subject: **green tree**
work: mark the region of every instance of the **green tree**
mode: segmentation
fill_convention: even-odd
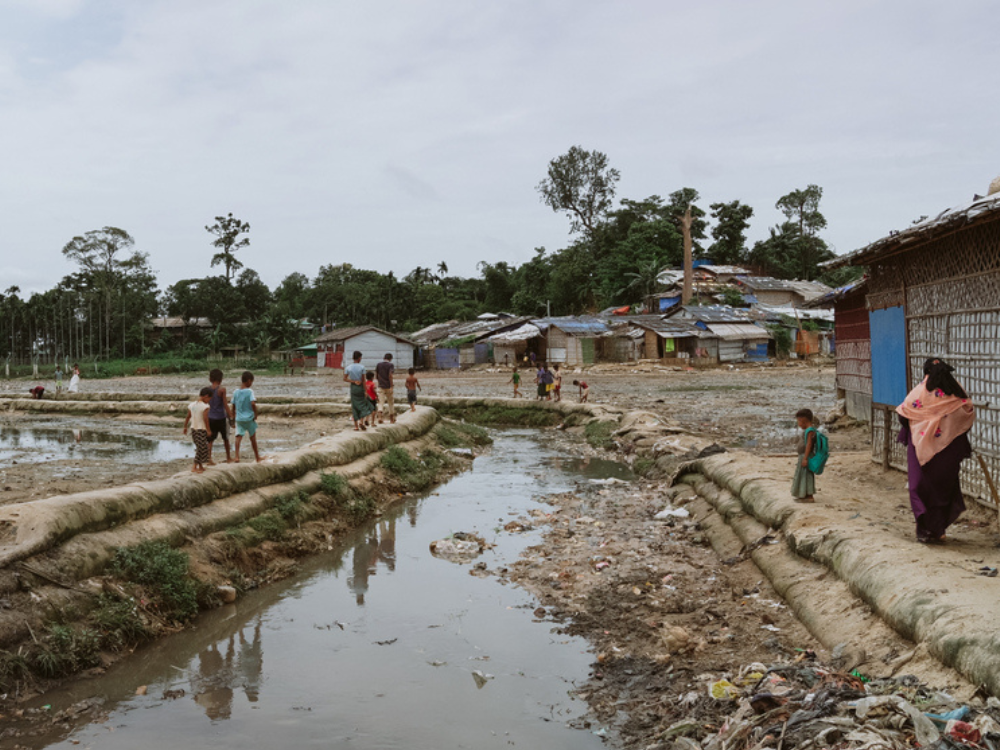
[[[626,272],[623,277],[626,284],[619,292],[620,297],[631,304],[642,300],[656,292],[659,286],[658,278],[663,268],[662,260],[654,257],[638,264],[633,271]]]
[[[711,231],[714,241],[708,249],[709,256],[716,265],[737,265],[744,262],[747,254],[746,241],[746,232],[754,210],[750,206],[735,200],[727,203],[713,203],[710,207],[712,217],[716,222]]]
[[[62,250],[63,254],[78,265],[79,270],[65,278],[61,283],[63,288],[76,292],[80,301],[86,303],[86,313],[82,308],[76,311],[76,315],[88,317],[93,331],[92,309],[96,308],[96,316],[100,322],[97,334],[97,344],[93,351],[109,356],[123,341],[127,343],[131,330],[133,339],[141,336],[145,318],[156,312],[156,280],[145,253],[134,251],[134,239],[124,230],[114,227],[105,227],[73,238]]]
[[[216,224],[204,228],[215,237],[211,244],[220,251],[212,257],[211,264],[213,268],[220,263],[224,265],[226,282],[230,282],[237,270],[243,267],[243,263],[235,257],[235,253],[250,244],[249,237],[240,237],[250,231],[249,223],[240,221],[230,213],[225,216],[219,216],[215,217]]]
[[[593,235],[599,223],[611,207],[620,173],[615,169],[608,166],[608,158],[604,153],[597,151],[588,151],[578,146],[572,146],[567,153],[550,161],[546,177],[536,187],[542,201],[554,211],[569,214],[571,233],[583,232],[589,237]]]

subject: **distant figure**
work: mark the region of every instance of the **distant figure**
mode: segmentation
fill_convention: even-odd
[[[258,411],[257,403],[252,387],[254,380],[254,374],[249,371],[243,371],[241,378],[241,387],[232,394],[232,407],[235,414],[236,432],[234,462],[239,463],[241,443],[244,434],[249,436],[253,452],[257,463],[261,462],[256,436]]]
[[[39,400],[43,399],[45,389],[42,385],[37,385],[27,391],[32,394],[32,398],[35,400]]]
[[[215,465],[212,456],[215,439],[221,435],[225,450],[227,463],[232,462],[228,429],[230,421],[234,420],[234,413],[228,403],[226,388],[222,386],[223,372],[217,368],[212,370],[209,375],[212,394],[209,411],[209,456],[208,465]]]
[[[583,403],[588,401],[589,393],[589,386],[585,381],[577,380],[573,380],[572,384],[578,387],[579,391],[579,401]]]
[[[510,356],[509,353],[505,353],[504,356],[504,367],[509,366],[509,360]]]
[[[561,391],[562,375],[560,371],[560,364],[554,364],[553,381],[553,387],[552,391],[556,402],[561,401]]]
[[[364,420],[371,411],[365,391],[365,369],[361,362],[363,352],[355,351],[352,356],[353,363],[344,368],[343,380],[350,384],[349,388],[353,422],[355,431],[366,430]]]
[[[546,364],[543,364],[539,371],[539,388],[538,395],[539,399],[551,400],[554,381],[554,376]]]
[[[192,471],[194,473],[204,473],[209,456],[208,434],[210,429],[208,416],[209,404],[212,394],[212,390],[209,386],[201,389],[198,399],[189,405],[183,428],[183,434],[187,435],[189,424],[191,428],[191,436],[196,449]]]
[[[379,423],[383,422],[387,414],[390,422],[395,424],[394,389],[394,365],[392,361],[393,357],[392,353],[386,353],[383,361],[377,364],[375,370],[377,381],[379,401]]]
[[[522,395],[519,391],[521,380],[521,376],[516,366],[512,374],[511,378],[507,383],[513,385],[513,398],[521,397]]]
[[[379,405],[378,400],[378,395],[375,383],[375,373],[369,370],[366,374],[365,391],[371,410],[367,418],[367,423],[374,428],[378,426],[376,420],[379,415],[378,409]]]
[[[972,450],[967,436],[975,420],[975,410],[965,390],[951,374],[954,368],[942,359],[927,359],[924,365],[924,378],[907,396],[905,401],[896,410],[902,426],[897,441],[907,446],[909,489],[911,508],[915,518],[917,542],[942,545],[946,539],[946,529],[965,509],[960,483],[959,472],[962,461],[971,456]]]
[[[534,351],[533,351],[529,353],[529,357],[531,366],[534,367],[536,362],[536,355]]]
[[[72,374],[68,390],[71,393],[76,393],[79,391],[80,377],[80,369],[78,364],[74,364],[72,370]]]
[[[57,365],[55,372],[55,383],[57,397],[61,393],[63,386],[63,372],[60,366]]]
[[[418,379],[415,375],[415,368],[409,368],[407,377],[405,383],[405,387],[407,391],[407,398],[411,412],[415,411],[415,407],[417,400],[417,391],[422,389]]]
[[[814,454],[816,446],[816,431],[813,425],[813,412],[808,409],[801,409],[795,414],[798,426],[803,432],[799,437],[796,448],[797,456],[791,491],[794,498],[799,502],[811,503],[815,502],[814,496],[815,488],[815,476],[808,467],[808,458]]]

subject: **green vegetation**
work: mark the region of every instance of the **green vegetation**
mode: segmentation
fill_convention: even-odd
[[[38,674],[50,678],[67,675],[99,664],[100,637],[97,631],[88,627],[75,627],[67,625],[55,624],[49,627],[48,631],[31,654],[29,664]]]
[[[124,600],[103,593],[99,598],[97,606],[91,614],[90,618],[99,633],[102,647],[117,651],[140,642],[148,638],[150,634],[140,614],[137,604],[132,600]]]
[[[198,612],[198,585],[189,573],[189,559],[186,554],[161,541],[155,541],[118,549],[111,563],[111,571],[120,578],[142,586],[164,617],[180,621],[188,620]]]
[[[791,331],[784,326],[775,324],[766,327],[770,332],[775,343],[776,353],[780,356],[787,356],[792,349],[793,344]]]
[[[376,504],[373,498],[358,494],[341,475],[335,473],[321,474],[321,487],[323,492],[333,500],[337,508],[341,510],[354,523],[358,523],[372,514],[376,508]]]
[[[588,423],[585,428],[585,436],[589,444],[594,447],[609,450],[615,450],[617,446],[611,436],[612,432],[616,429],[617,424],[613,422],[601,421],[594,420]]]
[[[421,491],[437,483],[441,478],[440,473],[449,467],[453,459],[434,450],[426,450],[422,452],[419,459],[412,456],[405,450],[398,446],[391,446],[383,456],[380,463],[383,468],[391,474],[409,491]]]
[[[646,457],[642,457],[635,460],[632,466],[632,471],[639,476],[646,476],[653,467],[655,462],[652,458]]]
[[[446,448],[473,446],[479,447],[491,444],[492,440],[486,430],[477,425],[458,422],[452,422],[448,424],[440,424],[434,432],[436,439]]]
[[[543,409],[528,407],[494,406],[436,406],[439,412],[454,419],[478,425],[542,427],[555,426],[564,420],[559,412]]]

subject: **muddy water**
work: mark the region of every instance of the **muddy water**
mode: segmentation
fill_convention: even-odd
[[[580,728],[585,705],[570,694],[586,678],[591,657],[586,642],[555,633],[553,622],[535,619],[536,600],[494,578],[469,576],[471,566],[438,559],[429,554],[429,542],[457,531],[475,531],[498,545],[478,559],[494,570],[514,560],[523,548],[539,540],[538,532],[512,534],[501,530],[504,523],[532,508],[548,508],[536,499],[545,494],[570,490],[579,482],[622,475],[620,465],[593,459],[586,464],[559,457],[536,431],[510,431],[500,434],[491,454],[476,459],[473,468],[426,497],[407,501],[308,564],[296,579],[249,594],[234,605],[204,615],[193,629],[147,647],[96,679],[80,681],[43,699],[54,712],[92,695],[105,697],[108,719],[27,744],[36,748],[283,748],[341,747],[370,748],[601,748],[600,727]]]
[[[192,453],[190,443],[177,440],[161,440],[118,432],[60,426],[36,426],[12,427],[0,426],[0,468],[15,463],[38,463],[66,459],[92,460],[97,459],[114,459],[120,463],[141,465],[191,457]]]

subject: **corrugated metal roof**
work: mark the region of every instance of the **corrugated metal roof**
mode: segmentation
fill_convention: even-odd
[[[576,336],[589,337],[603,336],[609,332],[607,320],[592,316],[568,317],[558,317],[534,319],[533,322],[540,330],[544,331],[551,327],[556,327],[568,334]]]
[[[724,340],[749,340],[768,339],[771,337],[768,331],[751,323],[738,324],[730,323],[710,323],[706,326],[710,331]]]
[[[368,325],[335,329],[319,336],[313,340],[317,343],[322,343],[338,341],[344,341],[369,331],[375,331],[403,342],[413,345],[416,343],[405,337],[385,331],[374,326]]]
[[[788,281],[771,277],[755,276],[740,277],[737,282],[756,292],[765,291],[791,291],[793,288]]]
[[[681,307],[677,307],[667,313],[672,320],[685,319],[706,323],[751,323],[752,319],[747,311],[723,305],[706,306],[688,305]]]
[[[535,325],[531,323],[524,323],[524,324],[512,330],[490,336],[488,340],[495,344],[514,343],[531,339],[541,335],[541,330]]]
[[[692,324],[683,320],[667,319],[657,316],[637,316],[627,321],[631,324],[645,330],[649,330],[664,338],[681,338],[706,336],[707,334]]]

